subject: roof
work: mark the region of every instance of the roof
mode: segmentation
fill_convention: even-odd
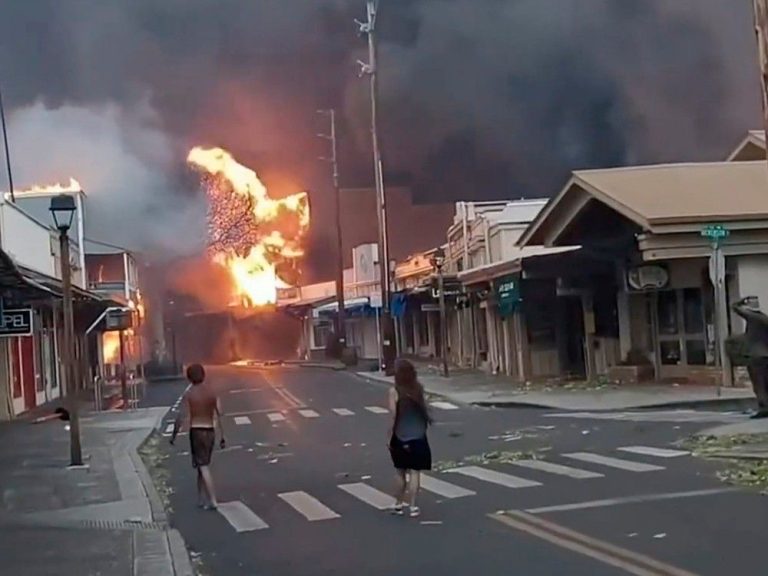
[[[768,219],[768,166],[765,161],[749,162],[723,162],[659,165],[597,170],[576,171],[563,190],[549,202],[517,243],[521,246],[544,243],[544,229],[553,217],[563,217],[570,209],[575,214],[591,199],[602,202],[644,230],[659,233],[664,225],[693,225],[711,222],[742,222]]]
[[[733,162],[761,160],[765,158],[766,154],[766,142],[765,131],[759,130],[753,130],[748,132],[746,136],[741,141],[734,151],[727,157],[728,161]]]

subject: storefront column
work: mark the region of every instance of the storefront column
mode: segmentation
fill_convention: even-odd
[[[619,334],[620,354],[622,360],[626,359],[632,346],[631,327],[631,318],[629,292],[620,289],[617,293],[617,309],[619,329]]]
[[[524,313],[522,309],[518,309],[513,317],[513,332],[516,343],[516,349],[517,373],[521,381],[525,382],[530,378],[531,372],[531,366],[530,351],[527,333],[527,328]]]
[[[593,298],[591,293],[586,293],[581,296],[584,323],[585,369],[587,381],[596,377],[596,363],[594,346],[595,338],[595,320],[594,313]]]

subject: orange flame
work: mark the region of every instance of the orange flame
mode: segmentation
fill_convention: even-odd
[[[102,333],[102,346],[104,361],[105,364],[119,364],[119,349],[120,343],[119,332],[113,331],[110,331]]]
[[[44,186],[40,185],[34,185],[27,189],[16,191],[17,194],[32,193],[56,193],[77,192],[82,191],[82,187],[79,181],[71,177],[68,184],[64,184],[58,183],[51,185]]]
[[[277,289],[290,287],[279,275],[277,267],[285,263],[293,263],[304,254],[301,242],[308,229],[310,219],[308,197],[305,191],[279,199],[270,198],[266,189],[254,171],[238,163],[229,152],[220,148],[207,149],[196,147],[189,152],[187,161],[204,175],[209,201],[209,253],[213,261],[228,269],[236,290],[237,302],[233,302],[247,307],[271,304],[277,302]]]

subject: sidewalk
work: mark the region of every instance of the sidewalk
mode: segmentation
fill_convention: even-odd
[[[558,410],[599,411],[670,407],[686,408],[701,407],[729,407],[733,409],[745,409],[754,407],[754,396],[752,390],[744,388],[723,388],[719,397],[715,387],[688,385],[653,385],[623,386],[603,384],[589,386],[583,383],[555,383],[531,385],[520,384],[501,377],[495,377],[478,371],[457,370],[448,378],[437,375],[429,368],[419,370],[419,378],[428,393],[446,398],[457,403],[488,406],[545,408]],[[385,376],[378,372],[358,372],[359,376],[374,381],[393,383],[393,378]]]
[[[167,408],[149,408],[125,412],[83,413],[80,421],[85,468],[69,469],[69,434],[65,422],[54,420],[33,424],[26,420],[0,424],[0,485],[2,492],[0,503],[0,555],[3,565],[3,573],[36,576],[55,574],[134,576],[189,576],[193,574],[183,542],[177,531],[168,528],[165,512],[136,449],[159,424]]]

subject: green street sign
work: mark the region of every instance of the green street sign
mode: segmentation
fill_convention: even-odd
[[[506,318],[512,316],[521,301],[520,284],[520,279],[519,275],[510,275],[497,279],[494,283],[494,290],[497,297],[497,301],[501,317]]]
[[[721,240],[726,238],[730,235],[730,231],[722,225],[716,224],[718,225],[708,225],[704,227],[701,231],[701,236],[715,240]]]

